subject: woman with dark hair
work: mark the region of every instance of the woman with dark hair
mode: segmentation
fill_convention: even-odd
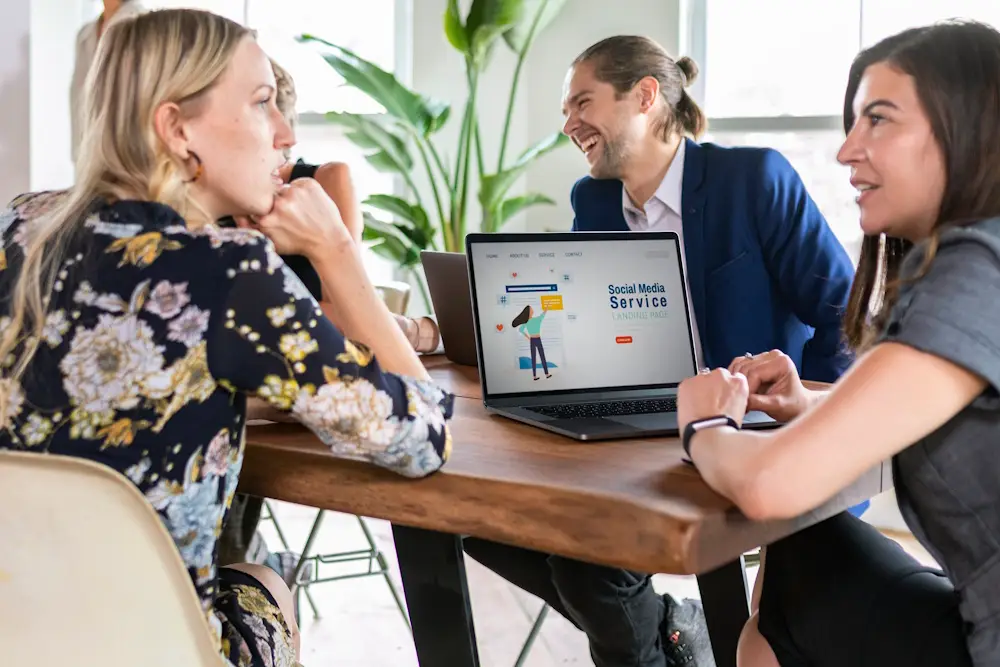
[[[529,304],[515,318],[512,322],[512,327],[516,328],[523,336],[529,340],[531,362],[533,379],[537,381],[537,357],[540,357],[546,379],[551,377],[548,368],[540,335],[540,329],[547,311],[543,306],[541,315],[534,316],[534,310]]]
[[[866,239],[845,322],[848,341],[860,353],[856,364],[827,392],[805,390],[789,358],[777,351],[733,361],[730,367],[691,378],[680,386],[678,407],[685,448],[709,485],[730,499],[752,520],[783,519],[814,510],[873,466],[892,457],[897,500],[907,524],[944,570],[924,567],[872,527],[845,512],[767,547],[754,590],[754,613],[740,640],[740,666],[1000,665],[1000,458],[994,452],[1000,427],[1000,283],[1000,32],[979,23],[949,22],[899,33],[857,56],[845,100],[846,140],[837,158],[851,169]],[[790,423],[773,433],[741,432],[738,426],[747,408],[763,410]],[[711,429],[705,419],[721,416],[727,425]]]

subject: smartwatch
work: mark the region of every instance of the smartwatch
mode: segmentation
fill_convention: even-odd
[[[741,429],[736,421],[727,415],[717,416],[696,420],[688,424],[685,428],[682,437],[682,444],[686,457],[686,462],[693,464],[690,452],[692,438],[698,432],[705,429],[729,426],[737,430]]]

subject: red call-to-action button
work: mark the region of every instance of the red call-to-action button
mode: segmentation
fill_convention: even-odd
[[[629,344],[633,342],[632,336],[616,336],[616,344]]]

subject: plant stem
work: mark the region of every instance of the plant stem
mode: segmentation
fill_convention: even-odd
[[[485,174],[485,170],[480,133],[480,129],[478,121],[478,115],[474,119],[474,133],[477,161],[479,181],[481,184]]]
[[[438,187],[437,180],[428,159],[427,152],[424,146],[424,139],[415,132],[411,132],[428,176],[431,186],[438,215],[443,229],[446,227],[446,220]],[[426,143],[431,143],[428,139]]]
[[[441,158],[433,142],[428,139],[427,143],[430,151],[430,153],[435,165],[439,171],[441,176],[450,190],[450,177],[448,171]]]
[[[455,240],[456,244],[455,251],[460,251],[464,242],[467,207],[469,173],[471,158],[471,145],[476,125],[476,102],[478,83],[478,73],[473,72],[470,81],[470,86],[468,102],[468,121],[466,129],[466,151],[464,157],[463,171],[461,187],[461,194],[459,200],[459,216],[457,220],[456,236]]]
[[[523,49],[519,54],[513,76],[507,111],[499,151],[497,174],[504,169],[504,160],[518,85],[522,69],[528,52],[531,46],[542,16],[549,0],[542,0],[538,10],[532,21]]]

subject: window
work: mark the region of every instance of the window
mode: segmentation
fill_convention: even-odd
[[[394,71],[396,59],[396,0],[176,0],[144,0],[143,6],[149,9],[183,8],[188,7],[208,10],[240,22],[256,30],[261,47],[290,73],[295,82],[300,120],[293,156],[314,163],[337,161],[350,165],[358,196],[362,199],[373,193],[392,193],[395,189],[394,177],[372,169],[358,149],[345,137],[339,128],[325,121],[322,114],[329,111],[346,111],[360,113],[377,113],[383,110],[369,98],[344,85],[343,80],[324,60],[315,45],[297,43],[296,36],[308,33],[349,49],[389,71]],[[365,261],[370,276],[377,282],[391,280],[394,267],[387,261],[367,251]],[[101,1],[95,0],[89,10],[92,18],[101,12]]]
[[[851,62],[859,50],[904,29],[950,18],[974,19],[1000,27],[1000,2],[992,0],[799,0],[686,0],[686,32],[682,51],[697,61],[703,73],[691,91],[710,117],[708,140],[724,145],[751,145],[772,147],[783,153],[803,178],[804,183],[842,243],[856,259],[862,238],[852,189],[848,182],[848,169],[837,164],[835,156],[843,140],[842,115],[844,89]]]

